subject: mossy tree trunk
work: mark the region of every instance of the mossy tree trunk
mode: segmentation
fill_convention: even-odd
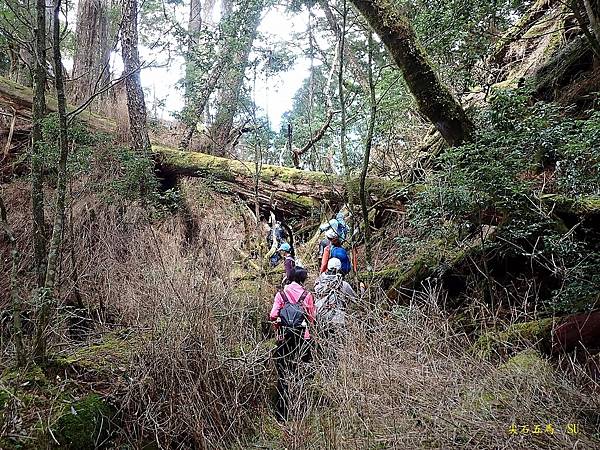
[[[420,46],[408,19],[389,3],[383,0],[350,0],[367,20],[373,29],[378,34],[402,72],[405,80],[411,92],[414,96],[421,112],[433,123],[450,146],[457,146],[471,139],[474,128],[473,124],[462,107],[447,88],[440,81],[427,59],[424,51]]]
[[[125,81],[127,96],[127,100],[131,141],[131,145],[134,150],[141,152],[149,151],[150,147],[150,142],[147,129],[147,115],[145,101],[140,79],[140,74],[141,66],[138,49],[138,29],[137,25],[138,13],[138,5],[137,0],[124,0],[123,9],[123,18],[121,35],[122,49],[122,56],[124,64],[124,71],[127,76]]]
[[[44,361],[46,356],[48,328],[55,301],[55,288],[57,280],[58,257],[63,235],[65,212],[65,203],[67,184],[68,137],[67,128],[67,105],[65,91],[64,76],[60,46],[61,35],[59,18],[61,5],[61,0],[55,0],[53,22],[53,54],[55,74],[54,80],[57,98],[59,122],[59,147],[60,151],[58,165],[58,175],[54,216],[52,232],[48,253],[45,282],[40,294],[40,309],[36,329],[36,335],[34,353],[34,358],[39,361]]]
[[[46,99],[45,95],[46,79],[46,5],[45,0],[37,0],[35,9],[36,15],[36,27],[34,31],[35,52],[32,112],[32,139],[31,180],[32,184],[31,195],[33,218],[33,237],[34,257],[37,279],[37,287],[42,288],[45,278],[45,264],[46,242],[44,208],[43,181],[42,140],[42,122],[46,114]]]

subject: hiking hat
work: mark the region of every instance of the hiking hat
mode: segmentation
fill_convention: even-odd
[[[284,242],[279,246],[278,251],[282,251],[289,252],[291,251],[291,247],[288,243]]]
[[[330,228],[326,231],[325,235],[329,240],[334,239],[338,237],[338,235],[335,230],[334,230]]]
[[[341,270],[341,260],[337,258],[330,258],[327,265],[327,269],[330,270],[334,270],[334,269],[338,271]]]

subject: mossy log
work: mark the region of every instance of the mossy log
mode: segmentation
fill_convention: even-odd
[[[551,336],[553,328],[556,324],[557,319],[551,318],[513,324],[503,331],[494,330],[483,334],[479,337],[470,350],[476,355],[483,358],[489,357],[497,353],[505,353],[511,351],[518,350],[532,345],[537,347],[541,351],[546,354],[550,353],[552,346]]]
[[[557,97],[554,93],[569,84],[576,75],[591,69],[593,64],[593,52],[589,40],[583,36],[578,36],[558,51],[553,54],[551,58],[537,70],[534,79],[534,90],[537,96],[546,100],[552,100]]]
[[[451,244],[442,240],[435,240],[423,246],[422,251],[407,264],[396,266],[391,266],[377,272],[365,272],[358,275],[359,280],[369,283],[376,281],[386,292],[391,301],[397,301],[403,297],[411,297],[414,289],[419,289],[428,278],[437,278],[442,280],[449,293],[453,295],[464,288],[464,272],[468,271],[464,266],[469,266],[472,262],[480,259],[483,253],[493,249],[491,239],[494,231],[493,226],[486,230],[483,244],[480,238],[476,238],[459,246]]]
[[[498,354],[505,354],[514,352],[530,346],[535,346],[538,350],[547,355],[556,355],[573,351],[577,348],[585,348],[585,351],[593,354],[600,352],[600,309],[588,313],[576,314],[563,317],[552,317],[528,322],[516,323],[501,331],[495,330],[482,334],[472,346],[471,351],[478,356],[486,358]]]
[[[7,78],[0,76],[0,105],[3,105],[15,111],[16,115],[22,118],[31,119],[32,115],[32,105],[33,93],[32,89],[12,81]],[[78,114],[78,118],[84,122],[89,124],[96,130],[104,132],[113,132],[117,126],[112,121],[99,115],[91,113],[87,110]],[[56,112],[58,109],[57,101],[53,96],[46,95],[46,107],[49,112]],[[73,111],[77,108],[69,104],[68,113]]]
[[[352,180],[349,185],[340,177],[333,174],[300,170],[293,168],[269,165],[262,165],[258,175],[259,185],[259,201],[261,205],[270,205],[275,209],[287,214],[304,216],[313,209],[325,204],[338,205],[345,201],[347,188],[357,192],[358,188],[358,179]],[[250,203],[254,201],[255,181],[255,167],[253,162],[241,161],[194,152],[186,152],[157,145],[153,145],[153,150],[156,156],[160,170],[165,176],[188,176],[204,178],[219,183],[219,190],[234,193]],[[380,178],[371,178],[366,181],[372,204],[380,202],[382,208],[401,208],[403,199],[408,193],[407,187],[404,183]]]
[[[552,208],[553,212],[560,216],[563,215],[574,216],[580,219],[600,216],[600,196],[590,196],[575,198],[557,194],[548,194],[541,197],[541,199],[546,205]]]

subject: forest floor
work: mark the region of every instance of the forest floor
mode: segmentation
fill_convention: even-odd
[[[108,204],[91,196],[79,197],[74,206],[74,245],[82,256],[79,286],[89,308],[59,317],[56,332],[60,336],[48,365],[16,372],[6,367],[0,380],[2,411],[2,448],[51,448],[59,443],[69,448],[193,448],[199,441],[211,448],[594,448],[600,445],[597,429],[599,404],[586,375],[566,358],[551,361],[526,344],[506,358],[483,356],[474,351],[475,338],[464,324],[496,314],[476,298],[459,315],[443,310],[445,291],[434,282],[415,292],[408,301],[391,306],[377,280],[368,286],[367,292],[350,310],[347,332],[342,345],[317,340],[314,360],[304,368],[306,375],[291,387],[297,401],[290,421],[277,423],[272,407],[276,375],[270,355],[275,343],[265,322],[281,271],[258,273],[238,250],[244,239],[240,205],[212,191],[200,180],[183,184],[183,206],[178,212],[150,220],[139,206]],[[17,183],[11,186],[12,223],[24,237],[27,202],[19,202],[27,186]],[[315,277],[316,258],[305,255],[302,243],[298,249]],[[248,252],[262,244],[263,232],[258,232]],[[77,320],[78,316],[94,318],[94,326],[86,328],[91,320]],[[335,359],[322,348],[336,348]]]

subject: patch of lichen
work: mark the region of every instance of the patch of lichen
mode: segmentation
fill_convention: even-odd
[[[111,426],[116,414],[116,409],[96,394],[92,394],[65,405],[63,412],[52,426],[52,433],[61,446],[70,449],[89,449],[101,447],[110,434]]]
[[[71,370],[84,370],[94,373],[99,376],[105,376],[123,372],[128,365],[131,355],[134,354],[140,343],[139,338],[129,337],[122,337],[116,332],[106,334],[96,343],[75,349],[65,356],[57,357],[52,359],[53,366],[58,369]]]
[[[546,351],[551,344],[550,341],[551,333],[555,320],[553,317],[533,321],[514,324],[510,326],[504,331],[491,331],[481,335],[473,345],[471,351],[476,355],[483,358],[487,358],[492,356],[496,353],[505,352],[519,347],[525,345],[529,345],[533,344]]]
[[[464,398],[467,403],[468,408],[483,413],[493,414],[495,410],[501,410],[506,408],[512,403],[519,400],[515,398],[515,392],[525,393],[528,387],[536,386],[543,387],[549,383],[553,374],[553,369],[549,362],[536,350],[530,348],[517,353],[495,369],[482,380],[473,380],[476,385],[473,389],[464,394]]]

